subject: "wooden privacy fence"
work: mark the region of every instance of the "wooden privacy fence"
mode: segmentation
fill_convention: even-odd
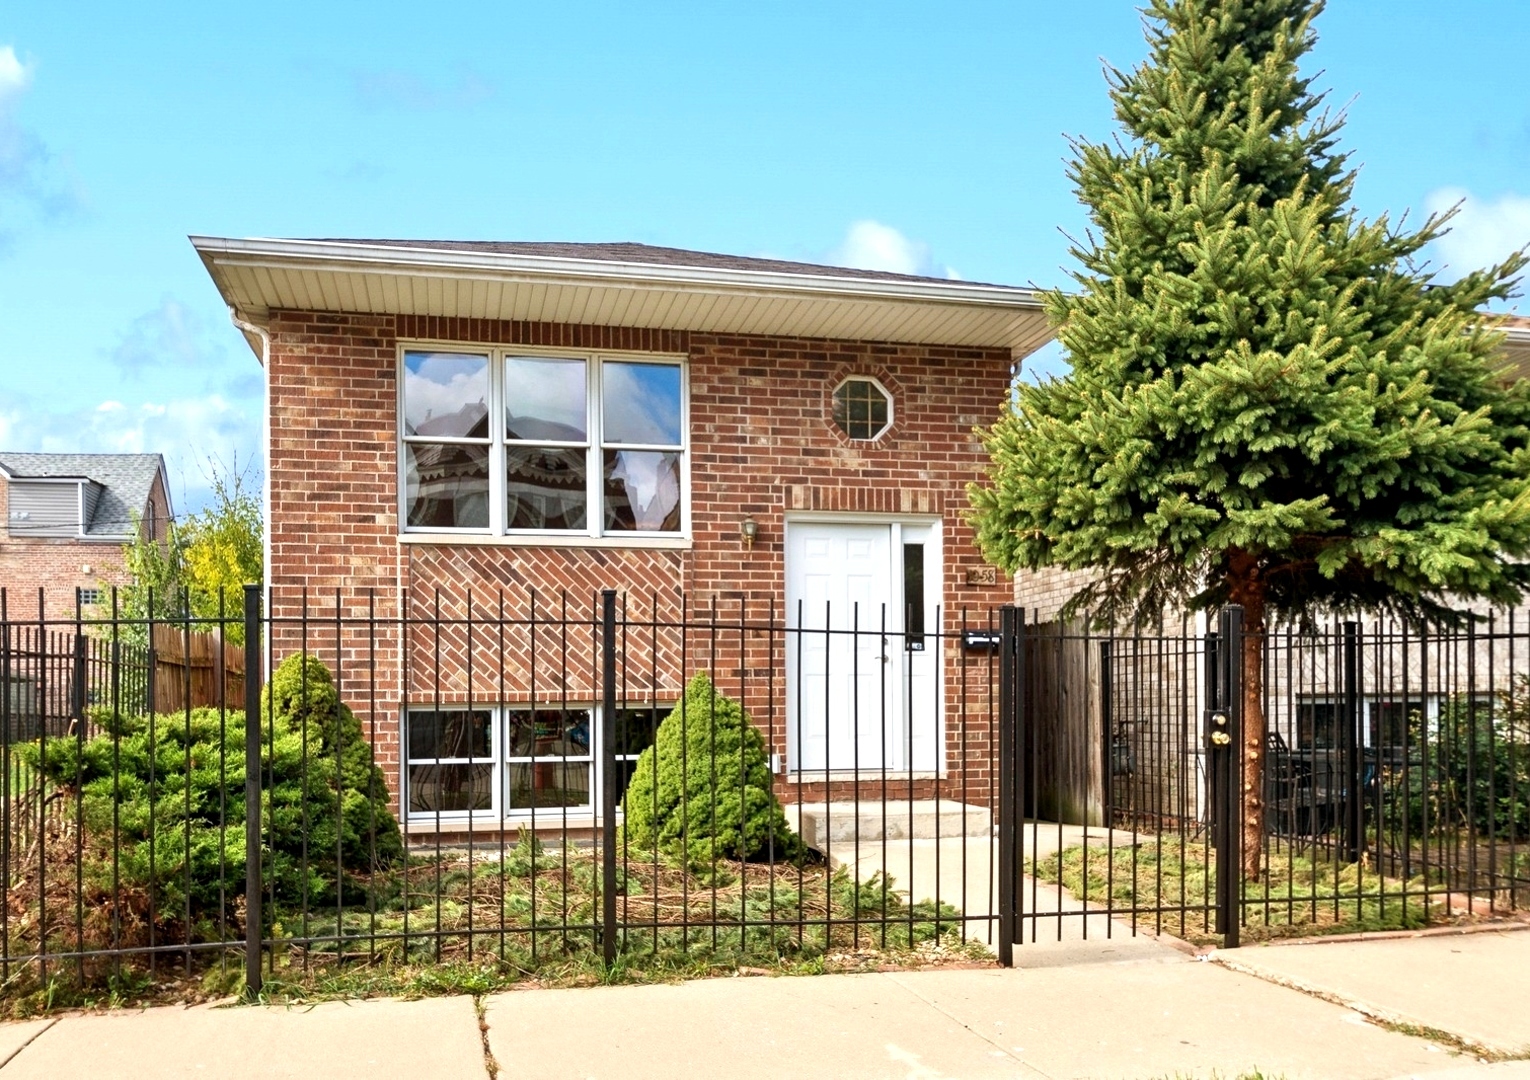
[[[196,707],[226,705],[232,708],[242,708],[244,691],[244,655],[242,649],[223,640],[221,635],[210,632],[188,632],[185,628],[171,624],[157,624],[152,627],[152,653],[154,669],[153,709],[160,713],[173,713]]]

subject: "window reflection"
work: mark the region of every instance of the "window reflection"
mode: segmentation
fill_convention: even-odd
[[[507,757],[582,757],[590,754],[591,715],[588,709],[555,709],[511,710],[505,712]]]
[[[666,452],[605,450],[603,456],[605,503],[605,527],[612,531],[676,532],[680,531],[681,489],[680,454]]]
[[[608,361],[602,365],[603,435],[604,442],[669,446],[679,446],[682,440],[681,426],[681,370],[678,365]]]
[[[490,523],[489,490],[489,447],[471,444],[427,443],[405,443],[406,522],[411,526],[446,528],[487,528]]]
[[[510,529],[579,530],[587,527],[587,456],[585,450],[514,446],[506,449],[506,523]]]
[[[505,361],[505,387],[506,437],[513,440],[548,442],[585,442],[587,436],[586,383],[586,365],[584,360],[508,357]]]
[[[487,405],[489,398],[489,373],[487,357],[473,354],[410,352],[405,354],[403,384],[405,436],[463,437],[487,437]]]

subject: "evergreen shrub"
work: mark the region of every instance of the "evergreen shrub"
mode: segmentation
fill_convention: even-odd
[[[1389,768],[1385,824],[1396,840],[1404,833],[1421,842],[1426,836],[1473,834],[1482,842],[1522,843],[1530,839],[1530,678],[1517,676],[1506,690],[1489,699],[1455,695],[1443,702],[1438,718],[1426,720],[1420,707],[1407,716],[1408,745],[1401,753],[1408,759]]]
[[[707,867],[719,860],[798,860],[806,853],[800,839],[789,827],[773,789],[767,752],[761,735],[739,703],[717,691],[706,672],[697,673],[679,702],[659,726],[654,744],[641,753],[624,799],[624,841],[636,851],[657,849],[694,867]]]
[[[61,738],[15,746],[13,754],[36,769],[67,804],[80,799],[86,893],[110,905],[115,888],[116,902],[161,925],[182,922],[187,914],[209,932],[221,909],[227,915],[245,887],[245,713],[198,707],[187,714],[113,716],[109,709],[91,715],[95,732],[89,739]],[[262,792],[267,892],[280,904],[333,904],[346,876],[395,863],[404,855],[400,829],[388,805],[388,789],[355,716],[339,699],[327,669],[316,658],[290,657],[280,665],[264,692],[261,725],[265,773]]]

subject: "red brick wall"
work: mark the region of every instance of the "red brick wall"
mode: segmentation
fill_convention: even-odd
[[[11,621],[35,620],[38,616],[38,589],[44,589],[46,619],[62,621],[72,620],[76,613],[76,588],[94,588],[125,584],[128,578],[123,569],[122,545],[117,543],[64,538],[12,537],[8,531],[0,532],[0,584],[5,590],[5,617]],[[0,476],[0,524],[9,521],[9,484]],[[159,519],[164,520],[163,495],[157,482],[154,490],[160,501]]]
[[[968,585],[967,571],[983,565],[964,520],[966,483],[979,477],[985,457],[970,430],[993,415],[1006,392],[1010,363],[1008,351],[415,317],[276,311],[271,318],[271,475],[274,614],[297,616],[306,590],[309,610],[334,612],[336,589],[347,616],[370,610],[383,627],[375,639],[354,627],[337,631],[315,619],[308,628],[310,644],[327,662],[339,661],[351,700],[371,728],[391,779],[397,777],[397,718],[406,678],[415,701],[491,701],[528,694],[506,671],[526,672],[532,641],[525,635],[502,644],[481,627],[472,633],[473,680],[468,684],[468,629],[463,623],[437,634],[415,627],[405,673],[395,621],[403,604],[410,615],[466,619],[470,595],[476,619],[494,615],[502,591],[507,612],[525,614],[533,588],[545,614],[560,610],[567,589],[569,610],[588,621],[598,589],[618,588],[630,605],[672,619],[683,600],[693,614],[716,604],[720,620],[734,627],[704,664],[693,641],[686,672],[710,666],[724,690],[746,694],[746,705],[784,750],[781,655],[766,648],[768,635],[737,631],[740,609],[751,624],[784,607],[784,534],[786,513],[799,510],[938,515],[944,523],[946,628],[958,627],[963,607],[977,625],[1012,595],[1008,584]],[[689,358],[692,547],[686,550],[399,543],[397,518],[396,373],[398,342],[415,339],[679,353]],[[871,374],[895,394],[894,426],[875,443],[852,442],[830,420],[831,391],[848,374]],[[538,664],[567,679],[537,678],[537,698],[590,700],[595,692],[587,624],[568,641],[538,640]],[[964,701],[969,715],[986,715],[991,679],[986,658],[953,647],[945,656],[949,743],[960,737],[953,720]],[[988,784],[986,734],[969,729],[963,760],[948,760],[953,783]],[[635,684],[646,680],[646,644],[628,642],[627,664]],[[746,550],[738,526],[746,514],[759,522],[758,540]],[[682,675],[677,666],[657,674],[661,694],[672,692]],[[673,632],[658,645],[665,659],[677,654],[679,638]]]

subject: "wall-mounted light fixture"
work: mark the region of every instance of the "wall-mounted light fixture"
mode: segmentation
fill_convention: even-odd
[[[758,535],[758,523],[751,517],[745,517],[740,524],[740,534],[746,548],[751,548]]]

